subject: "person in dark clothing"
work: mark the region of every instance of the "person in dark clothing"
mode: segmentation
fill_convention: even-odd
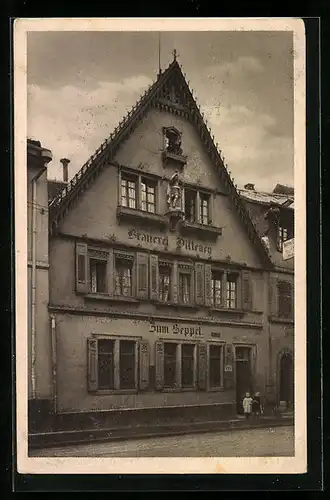
[[[255,417],[259,418],[262,412],[261,400],[260,393],[258,392],[256,392],[253,398],[252,405],[252,413]]]

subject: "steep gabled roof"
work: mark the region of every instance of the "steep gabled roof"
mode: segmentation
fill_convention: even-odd
[[[250,189],[239,189],[238,191],[241,197],[247,201],[252,203],[256,203],[267,206],[274,205],[281,207],[292,209],[294,208],[294,194],[289,194],[291,195],[276,192],[274,191],[271,193],[257,191]]]
[[[82,192],[86,190],[107,163],[111,162],[119,148],[131,134],[150,109],[154,107],[184,117],[194,125],[207,153],[216,169],[232,201],[236,211],[246,229],[251,240],[259,252],[265,264],[271,265],[270,255],[261,238],[236,188],[224,163],[222,155],[214,142],[214,138],[204,120],[203,114],[196,102],[179,65],[175,58],[165,71],[159,74],[157,79],[145,92],[110,135],[101,145],[66,186],[50,203],[50,225],[51,231],[58,227],[61,220],[74,204]],[[174,101],[168,99],[168,94],[175,89]]]

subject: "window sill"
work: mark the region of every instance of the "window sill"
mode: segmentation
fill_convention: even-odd
[[[162,157],[164,165],[165,165],[172,162],[172,163],[176,163],[178,165],[182,168],[186,165],[187,161],[187,156],[180,155],[167,151],[163,151]]]
[[[236,309],[230,308],[219,308],[211,307],[210,312],[213,313],[223,313],[243,316],[247,311],[245,311],[241,309],[235,308]]]
[[[193,235],[197,235],[203,238],[203,237],[207,239],[215,240],[222,235],[222,229],[211,225],[205,225],[195,222],[183,221],[180,225],[180,229],[182,234]]]
[[[222,392],[224,391],[224,387],[222,386],[218,386],[220,387],[208,387],[207,392]]]
[[[125,221],[134,223],[138,222],[141,224],[149,225],[153,225],[157,227],[165,228],[167,225],[167,220],[164,216],[136,209],[126,207],[118,206],[117,209],[117,218],[119,222]]]
[[[197,310],[200,306],[199,306],[195,304],[185,304],[177,302],[170,302],[154,301],[154,303],[156,306],[157,307],[165,307],[180,308],[193,309]]]
[[[139,300],[136,299],[132,297],[111,296],[107,294],[100,294],[102,293],[97,294],[91,293],[87,293],[89,294],[85,295],[85,299],[90,300],[98,300],[112,302],[116,302],[135,303],[139,303]]]
[[[292,318],[288,318],[276,316],[269,316],[269,321],[274,323],[287,324],[294,324],[294,319]]]
[[[191,392],[193,392],[197,390],[197,386],[193,387],[185,388],[180,387],[176,388],[164,387],[161,389],[161,392],[172,393]]]
[[[95,391],[90,391],[97,395],[111,395],[130,394],[137,394],[139,390],[135,389],[99,389]]]

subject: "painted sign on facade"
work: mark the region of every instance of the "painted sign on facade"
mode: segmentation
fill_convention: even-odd
[[[284,241],[283,244],[283,260],[288,260],[294,257],[294,238],[292,238],[292,239]]]
[[[159,245],[164,247],[168,251],[170,244],[168,236],[156,235],[151,234],[147,232],[141,232],[133,228],[128,231],[128,238],[136,241],[143,244]],[[181,250],[186,250],[195,252],[210,257],[212,253],[212,247],[198,242],[194,240],[178,237],[176,237],[173,246],[174,247],[170,249],[174,251]]]
[[[186,326],[176,323],[172,324],[160,323],[153,323],[153,322],[149,324],[149,332],[152,333],[167,334],[182,335],[186,337],[202,337],[203,333],[200,326]]]

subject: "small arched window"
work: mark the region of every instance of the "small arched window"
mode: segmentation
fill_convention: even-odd
[[[164,135],[165,151],[176,155],[182,155],[183,151],[181,146],[182,140],[182,135],[180,131],[173,127],[168,127],[170,128],[164,128]]]

